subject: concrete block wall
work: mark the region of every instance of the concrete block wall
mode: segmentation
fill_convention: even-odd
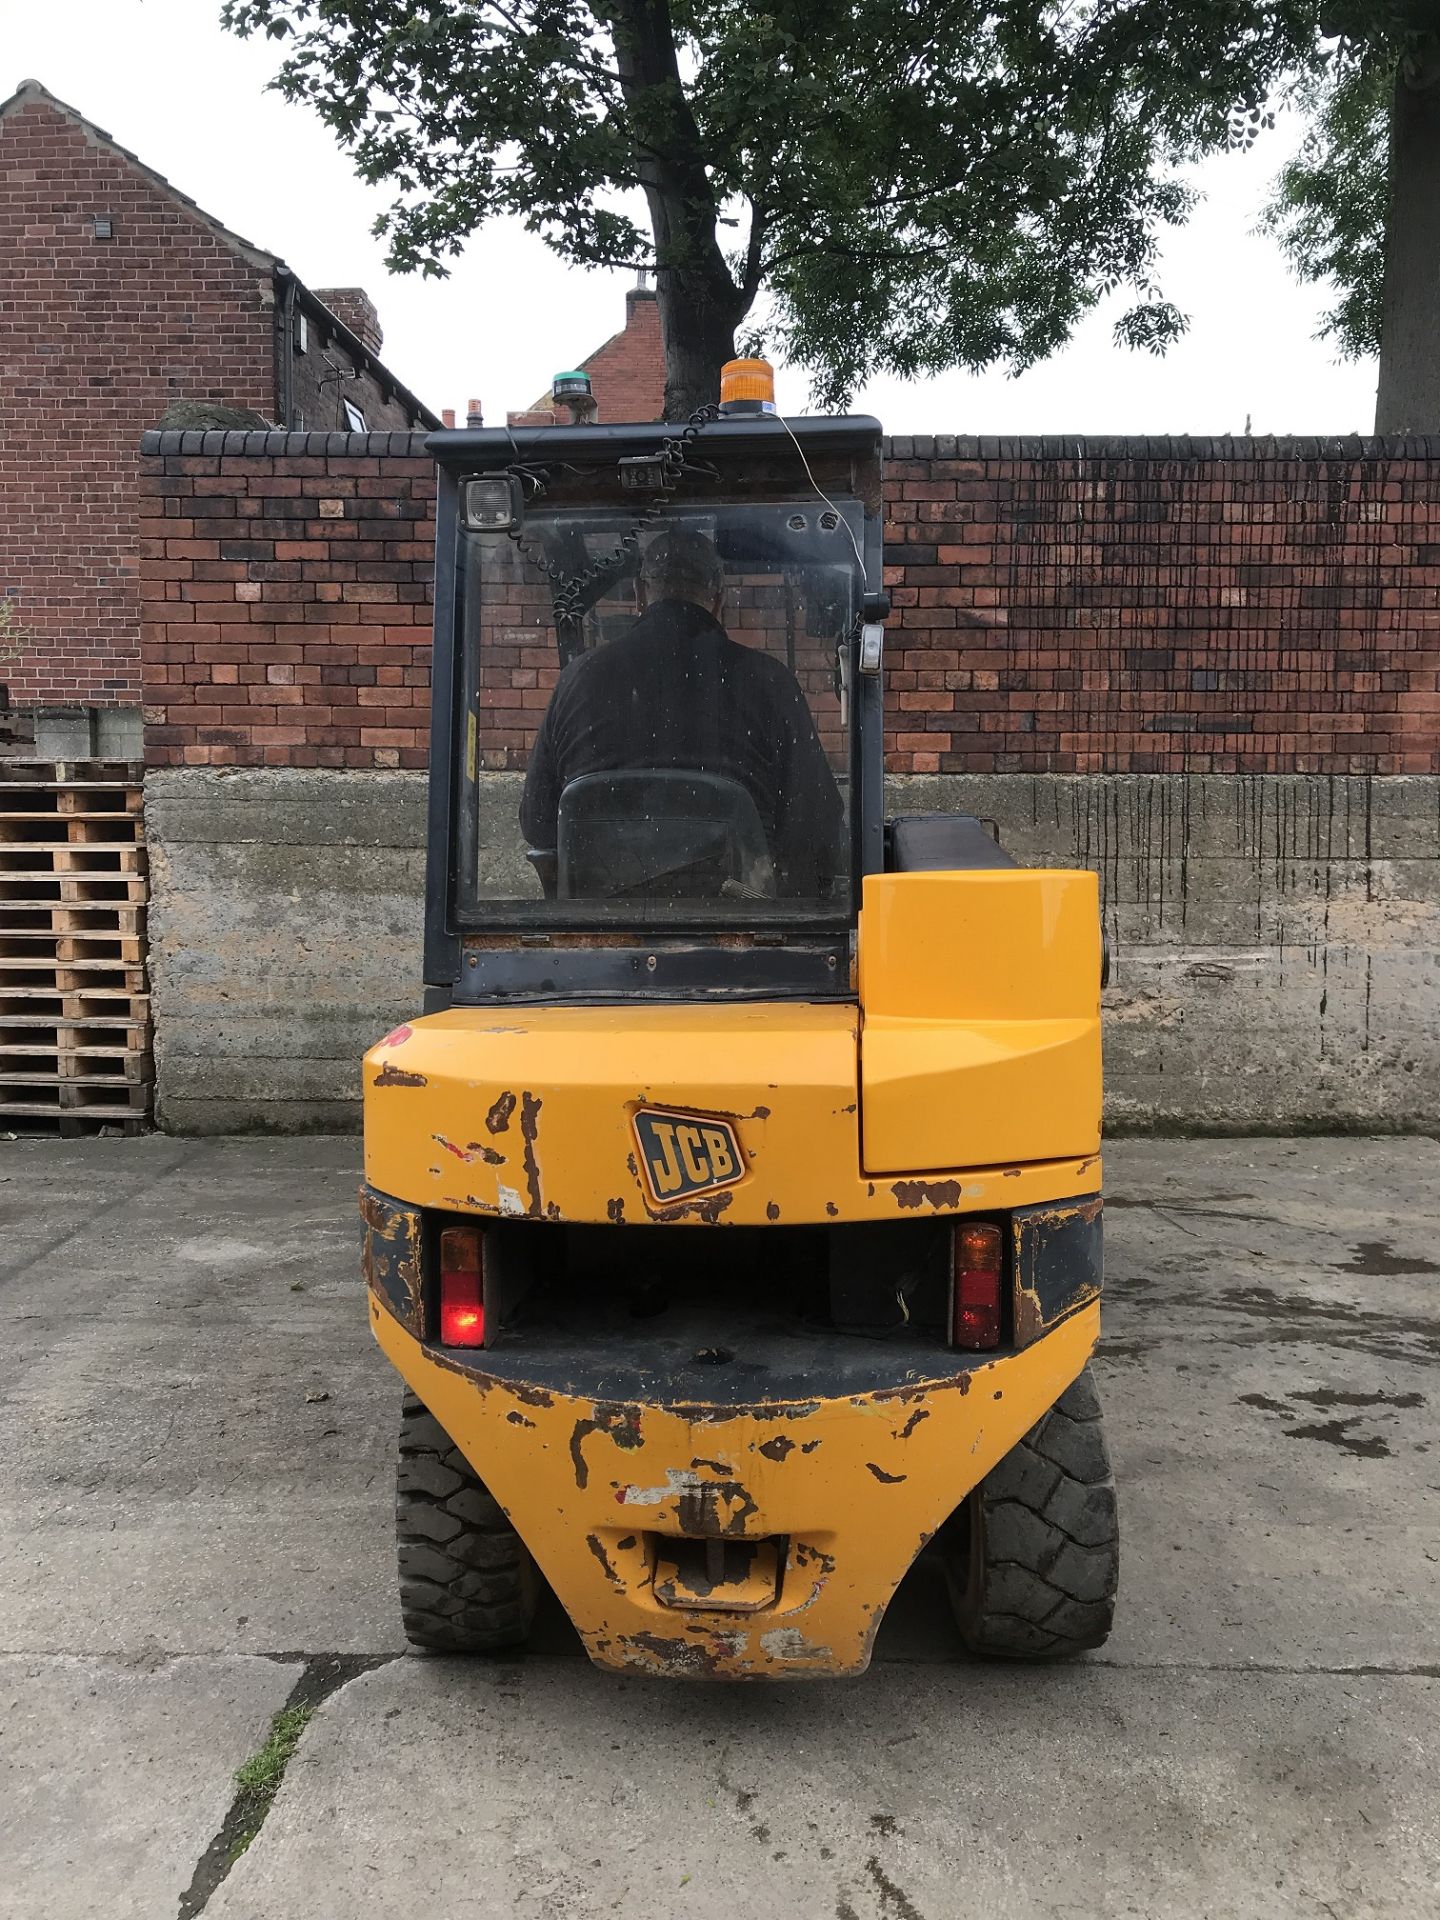
[[[890,480],[892,585],[899,613],[891,641],[891,810],[954,809],[989,815],[1023,860],[1091,865],[1100,873],[1114,969],[1105,1001],[1109,1122],[1131,1129],[1433,1128],[1440,1124],[1440,446],[1427,443],[1028,443],[940,440],[895,444]],[[156,1027],[161,1121],[175,1129],[340,1126],[358,1123],[358,1058],[369,1043],[419,1005],[430,466],[410,436],[195,435],[147,442],[149,532],[163,557],[147,587],[146,668]],[[487,775],[486,830],[502,858],[518,858],[516,773]],[[204,500],[224,503],[203,534]]]
[[[956,810],[988,816],[1025,864],[1090,866],[1099,872],[1113,971],[1104,998],[1108,1125],[1127,1131],[1428,1130],[1440,1117],[1440,779],[1351,776],[986,776],[893,778],[890,811]],[[382,1033],[419,1010],[426,780],[422,774],[250,769],[157,771],[148,776],[146,802],[153,879],[152,970],[160,1123],[176,1131],[347,1129],[358,1124],[359,1057]],[[486,776],[481,832],[490,859],[524,879],[517,815],[521,775]]]
[[[375,1039],[419,1010],[426,787],[424,774],[245,770],[151,772],[145,798],[152,889],[150,962],[157,1073],[157,1118],[166,1130],[188,1132],[351,1130],[358,1125],[359,1058]]]

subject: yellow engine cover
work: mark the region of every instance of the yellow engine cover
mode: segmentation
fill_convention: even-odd
[[[859,938],[863,1160],[867,1173],[882,1174],[1092,1155],[1099,1149],[1101,1113],[1100,973],[1101,952],[1097,877],[1089,872],[1015,869],[869,876],[865,879]]]
[[[913,1217],[916,1212],[1004,1208],[1094,1192],[1100,1177],[1095,1145],[1058,1159],[1023,1150],[999,1165],[982,1150],[952,1161],[929,1149],[914,1161],[922,1176],[873,1178],[862,1170],[858,1078],[861,1012],[854,1004],[735,1003],[673,1006],[639,1002],[624,1005],[453,1009],[398,1029],[370,1052],[365,1062],[365,1166],[372,1186],[414,1204],[457,1212],[590,1223],[803,1224]],[[912,1083],[919,1128],[932,1123],[948,1141],[946,1105],[961,1096],[938,1076],[930,1085]],[[668,1198],[662,1188],[667,1164],[713,1175],[701,1191],[687,1180]],[[1051,1136],[1044,1107],[1030,1117],[1035,1142]],[[1004,1136],[1013,1148],[1026,1148],[1025,1126],[1009,1125]]]

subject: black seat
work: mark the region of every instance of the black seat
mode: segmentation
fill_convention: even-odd
[[[897,816],[888,826],[889,854],[887,869],[893,872],[959,871],[1013,868],[1019,864],[977,817],[960,814],[935,814]]]
[[[774,892],[774,870],[760,816],[750,792],[734,778],[688,769],[642,769],[599,772],[572,779],[563,789],[558,809],[556,887],[559,898],[598,898],[654,895],[685,898],[770,897]]]

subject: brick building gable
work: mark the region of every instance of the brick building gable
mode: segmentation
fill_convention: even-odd
[[[656,294],[647,287],[634,287],[626,295],[626,325],[577,365],[590,375],[601,422],[653,422],[664,418],[665,362]],[[510,425],[549,424],[554,419],[548,390],[527,409],[507,415]]]
[[[349,400],[371,430],[439,423],[381,366],[349,322],[372,322],[346,288],[347,314],[335,316],[276,257],[229,229],[78,111],[29,79],[0,108],[0,437],[0,597],[6,608],[0,640],[0,684],[12,708],[139,704],[139,558],[136,539],[136,460],[140,438],[178,400],[246,409],[266,420],[344,429]],[[307,315],[312,352],[285,356],[282,329],[299,326],[297,315]]]

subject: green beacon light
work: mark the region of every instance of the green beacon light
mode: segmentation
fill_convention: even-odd
[[[553,378],[551,392],[552,404],[557,413],[566,410],[573,425],[593,424],[599,416],[589,374],[582,370],[567,370],[556,374]]]

